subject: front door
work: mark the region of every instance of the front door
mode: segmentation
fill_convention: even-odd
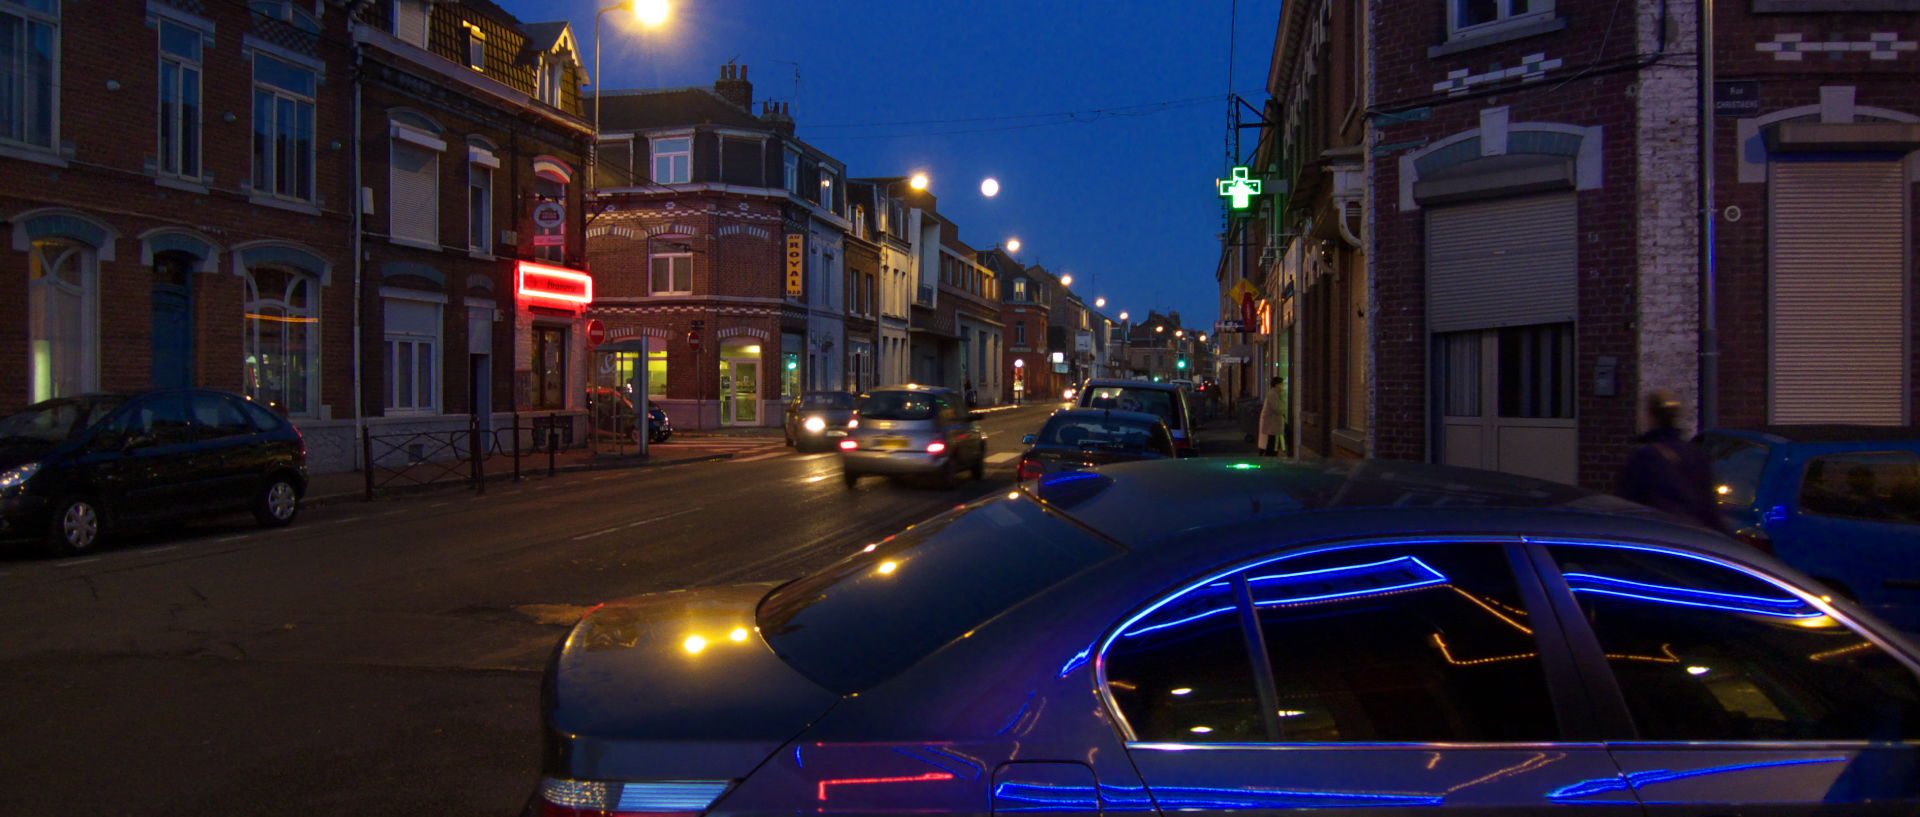
[[[1578,434],[1573,403],[1574,352],[1572,323],[1444,333],[1433,335],[1435,406],[1439,460],[1443,464],[1500,471],[1566,483],[1576,482]]]
[[[152,293],[152,381],[155,388],[185,387],[192,384],[192,317],[190,294],[189,259],[177,253],[163,253],[154,260],[154,277]]]
[[[754,425],[758,423],[758,361],[722,360],[720,388],[722,412],[721,420],[724,425]]]

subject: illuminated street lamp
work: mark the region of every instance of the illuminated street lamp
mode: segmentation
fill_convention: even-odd
[[[621,0],[597,11],[594,23],[594,73],[592,79],[594,90],[594,143],[590,154],[588,179],[590,183],[595,179],[594,172],[597,168],[597,151],[600,129],[600,90],[605,83],[601,73],[601,51],[600,38],[601,18],[608,12],[622,10],[630,11],[637,22],[648,28],[656,28],[664,24],[670,16],[670,0]]]
[[[1061,286],[1071,286],[1073,279],[1071,275],[1063,275],[1060,279]]]
[[[982,195],[989,198],[997,196],[1000,191],[1000,184],[996,179],[989,177],[982,181],[980,187]]]
[[[1128,321],[1130,316],[1128,312],[1122,311],[1119,316],[1119,319],[1124,322]]]
[[[1006,243],[1006,248],[1008,252],[1018,252],[1022,246],[1021,241],[1017,238],[1009,238]]]
[[[1157,325],[1154,328],[1155,333],[1159,333],[1164,332],[1164,325]]]
[[[911,178],[908,185],[915,190],[926,190],[929,184],[929,179],[927,175],[923,173],[915,173]]]
[[[1184,330],[1176,330],[1175,335],[1177,337],[1184,337]]]
[[[1096,308],[1104,308],[1106,305],[1106,300],[1104,297],[1096,298],[1095,304]]]

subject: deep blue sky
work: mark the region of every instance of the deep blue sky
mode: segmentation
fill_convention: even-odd
[[[602,90],[710,85],[729,59],[748,66],[757,101],[790,101],[800,137],[844,161],[856,177],[928,172],[942,214],[959,223],[962,241],[984,250],[1017,235],[1021,260],[1075,276],[1073,288],[1089,302],[1104,295],[1110,313],[1178,309],[1186,325],[1210,327],[1217,314],[1216,266],[1222,213],[1212,180],[1225,174],[1229,34],[1236,45],[1233,89],[1260,106],[1281,0],[1238,0],[1238,28],[1229,25],[1233,0],[1088,2],[1081,0],[829,0],[674,0],[673,19],[661,30],[644,32],[614,11],[602,18]],[[591,72],[595,11],[613,0],[499,0],[525,22],[570,19]],[[1034,115],[1118,108],[1131,115],[1079,115],[1076,122]],[[983,198],[978,184],[990,175],[1003,185],[998,198]],[[871,125],[990,117],[1014,118],[941,124]],[[1243,155],[1252,149],[1257,130],[1242,134]]]

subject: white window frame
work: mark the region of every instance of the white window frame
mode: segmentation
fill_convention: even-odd
[[[49,101],[49,114],[44,143],[0,133],[0,146],[22,148],[38,153],[55,151],[60,144],[62,63],[61,0],[51,0],[54,11],[50,13],[31,9],[13,0],[0,0],[0,14],[23,19],[22,36],[27,36],[35,24],[50,28],[51,55],[50,72],[47,85],[41,89]],[[28,119],[29,94],[23,77],[17,96],[20,106],[17,119],[24,131]],[[20,53],[26,52],[24,41]],[[20,74],[24,77],[24,65]]]
[[[1530,6],[1542,6],[1517,15],[1509,13],[1511,0],[1496,0],[1496,19],[1463,26],[1460,21],[1460,6],[1470,0],[1446,0],[1446,7],[1450,38],[1472,37],[1506,27],[1551,17],[1555,13],[1554,0],[1527,0]]]
[[[31,402],[99,390],[100,373],[99,358],[99,251],[86,242],[61,238],[35,240],[29,247],[29,276],[33,265],[52,267],[69,258],[77,264],[80,281],[77,285],[46,278],[30,278],[28,285],[30,308],[28,358],[29,386]],[[51,338],[43,337],[51,300],[54,294],[51,290],[63,290],[79,299],[79,319],[77,347],[69,349],[56,349]],[[72,393],[54,388],[52,365],[57,355],[65,353],[78,357],[80,380]],[[42,362],[42,346],[47,360]]]
[[[686,184],[691,182],[691,161],[693,150],[694,134],[689,131],[654,135],[649,137],[650,167],[650,179],[655,184]],[[662,142],[685,139],[685,150],[662,151],[661,147]],[[668,173],[663,177],[659,163],[664,159],[668,161]],[[678,174],[672,171],[683,171]]]
[[[278,405],[282,414],[298,417],[312,417],[318,414],[320,402],[319,385],[319,363],[321,359],[319,323],[323,279],[299,269],[274,264],[273,269],[285,272],[290,280],[287,289],[270,295],[259,291],[258,281],[252,268],[241,270],[248,297],[243,306],[243,358],[257,358],[259,354],[257,330],[266,323],[283,327],[283,339],[291,339],[293,332],[304,332],[303,344],[305,348],[303,395],[307,401],[306,407],[297,413],[278,401],[286,396],[257,393],[253,388],[255,378],[246,376],[243,388],[249,398],[270,406]],[[297,315],[285,295],[294,288],[295,282],[304,282],[307,287],[307,305]],[[283,314],[276,317],[264,317],[268,307],[278,308]]]
[[[432,333],[401,331],[383,325],[385,365],[384,409],[387,415],[439,414],[445,373],[443,350],[445,300],[444,296],[383,287],[380,294],[385,302],[401,301],[432,306],[435,316]],[[398,393],[399,375],[403,369],[411,374],[407,381],[413,385],[404,401]],[[422,348],[435,369],[423,381],[418,365]],[[427,400],[423,405],[420,396],[422,384],[426,386]]]
[[[163,16],[155,22],[159,69],[156,75],[160,95],[157,99],[157,175],[199,182],[202,178],[204,141],[202,118],[205,108],[203,59],[208,37],[205,29]],[[170,52],[164,47],[168,27],[182,30],[194,36],[197,54],[191,57]],[[185,97],[190,87],[195,101],[191,122],[185,114]],[[172,66],[176,77],[173,88],[167,88],[166,70]],[[192,147],[190,151],[184,147],[184,135],[191,131]],[[172,150],[167,145],[170,126],[177,129],[172,134]],[[174,94],[174,102],[166,101],[165,94],[170,91]]]
[[[673,252],[651,253],[649,258],[647,284],[650,295],[692,295],[693,278],[692,253],[688,252]],[[668,278],[669,289],[658,289],[654,287],[654,264],[663,259],[669,261]],[[684,259],[686,264],[686,288],[682,289],[672,288],[674,275],[672,270],[674,259]]]
[[[468,67],[474,70],[484,72],[486,65],[485,61],[486,53],[486,36],[484,31],[469,22],[463,24],[466,35],[466,62]]]
[[[799,174],[800,162],[800,156],[797,150],[790,147],[785,149],[784,162],[784,186],[789,193],[797,197],[801,195]]]
[[[539,100],[551,106],[559,107],[561,103],[561,92],[564,85],[564,74],[565,66],[556,62],[547,55],[542,55],[539,60],[536,87],[536,95]]]
[[[467,227],[469,250],[474,253],[491,254],[493,250],[493,217],[495,192],[493,185],[493,172],[501,165],[493,152],[487,148],[476,144],[469,144],[468,152],[467,208],[468,212]],[[476,188],[480,190],[479,207],[474,205]],[[474,241],[476,234],[480,241]]]
[[[291,201],[313,202],[317,195],[317,132],[319,119],[316,98],[294,89],[283,88],[261,79],[257,68],[259,60],[270,59],[313,75],[316,95],[322,73],[307,65],[272,54],[256,50],[251,56],[255,66],[252,82],[255,130],[249,136],[256,136],[261,112],[259,107],[263,95],[270,103],[268,133],[277,133],[282,102],[291,103],[296,114],[304,106],[310,111],[309,122],[312,130],[307,133],[306,179],[296,179],[292,192],[282,192],[287,186],[277,172],[284,161],[273,141],[269,139],[263,167],[262,153],[256,148],[249,148],[254,162],[252,181],[254,194]],[[302,180],[305,184],[304,195],[298,186]]]

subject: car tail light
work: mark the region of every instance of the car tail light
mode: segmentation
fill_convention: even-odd
[[[620,817],[624,815],[646,815],[652,817],[667,815],[683,815],[690,817],[704,813],[728,788],[730,781],[632,781],[628,782],[582,781],[554,778],[543,778],[540,792],[542,817]]]
[[[1046,473],[1044,464],[1037,460],[1024,458],[1017,464],[1016,475],[1017,482],[1032,479],[1037,479]]]
[[[858,446],[857,440],[850,439],[844,439],[839,442],[839,448],[844,451],[856,450]]]
[[[930,454],[939,454],[945,451],[947,447],[944,442],[937,441],[929,443],[926,447],[926,452]]]

